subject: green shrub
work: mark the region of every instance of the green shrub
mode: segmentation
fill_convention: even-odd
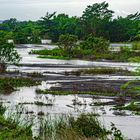
[[[4,108],[2,103],[0,103],[0,115],[3,115],[6,109],[5,106]]]
[[[132,49],[135,50],[140,50],[140,42],[134,42],[132,45]]]
[[[129,63],[130,62],[139,63],[140,61],[140,57],[138,56],[136,57],[132,57],[128,58]]]
[[[102,126],[101,125],[99,121],[98,121],[96,117],[91,114],[86,114],[88,115],[83,114],[81,115],[75,120],[74,118],[70,118],[70,124],[72,128],[80,134],[87,137],[99,137],[97,138],[104,137],[106,134],[107,136],[107,132],[106,129]]]
[[[96,117],[95,114],[82,114],[77,117],[70,116],[68,115],[63,115],[54,119],[54,120],[46,118],[48,119],[44,122],[42,122],[41,129],[40,137],[43,139],[51,139],[58,140],[56,139],[62,140],[66,140],[64,139],[71,140],[83,140],[88,139],[88,138],[92,140],[105,138],[106,139],[108,134],[109,134],[107,130],[103,127]]]
[[[93,50],[95,54],[96,53],[101,53],[108,52],[109,44],[109,42],[102,38],[98,38],[91,35],[89,36],[84,40],[86,41],[84,41],[79,44],[79,48],[83,49],[84,50]]]

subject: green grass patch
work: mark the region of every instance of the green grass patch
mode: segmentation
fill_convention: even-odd
[[[63,53],[60,49],[56,48],[52,50],[45,49],[41,50],[32,50],[28,53],[31,54],[44,55],[48,55],[57,56],[61,56],[62,52]]]
[[[83,94],[90,95],[95,95],[108,96],[116,96],[116,93],[101,93],[95,92],[81,91],[57,91],[47,90],[43,90],[37,89],[36,92],[38,94],[46,94],[59,95],[70,95],[77,94],[81,94],[85,95]]]
[[[23,86],[28,87],[37,85],[41,82],[38,82],[34,80],[33,80],[30,78],[0,78],[0,93],[2,93],[6,94],[7,92],[7,94],[12,92],[15,91],[16,88],[21,87],[25,87]]]
[[[47,55],[49,56],[44,55],[40,55],[39,57],[38,55],[38,58],[51,59],[56,59],[65,60],[69,60],[70,58],[69,57],[57,56],[51,56]]]
[[[70,90],[63,91],[59,90],[61,91],[49,90],[44,90],[36,89],[36,93],[39,94],[45,94],[60,95],[72,95],[76,94],[83,95],[89,95],[102,96],[115,97],[119,97],[120,95],[120,94],[116,92],[112,93],[114,92],[105,92],[91,91],[68,91]],[[132,99],[136,99],[139,100],[140,99],[140,95],[132,93],[127,92],[126,94],[125,92],[125,97],[128,98],[126,97],[130,98],[131,96]]]
[[[140,62],[140,57],[138,56],[136,57],[130,57],[128,60],[129,62],[138,63]]]
[[[43,50],[33,50],[30,52],[28,53],[31,54],[35,54],[39,55],[38,58],[50,59],[54,59],[69,60],[70,59],[67,54],[64,53],[61,49],[57,48],[56,48],[52,50],[45,49]]]
[[[83,69],[76,71],[82,74],[96,75],[99,74],[118,74],[127,75],[131,75],[131,72],[127,70],[112,68],[96,68],[92,69]]]
[[[139,50],[139,44],[137,44],[136,47],[132,48],[131,48],[124,46],[121,47],[121,51],[117,52],[108,52],[100,53],[96,52],[92,49],[84,49],[80,48],[78,49],[74,49],[71,53],[71,55],[65,52],[61,49],[60,48],[56,48],[52,50],[45,49],[43,50],[33,50],[28,54],[35,54],[39,55],[40,58],[58,59],[64,59],[68,60],[70,55],[70,58],[76,59],[93,60],[98,60],[96,61],[103,59],[111,61],[122,62],[137,62],[139,61],[140,51],[134,49],[137,47]]]
[[[140,50],[140,42],[133,42],[132,47],[133,50]]]

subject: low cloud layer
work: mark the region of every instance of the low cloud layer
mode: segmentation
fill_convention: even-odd
[[[90,5],[97,2],[101,2],[105,0],[0,0],[0,19],[7,19],[13,17],[14,17],[20,20],[27,20],[31,19],[32,20],[36,20],[45,15],[46,11],[51,12],[57,11],[59,13],[66,13],[72,16],[76,15],[77,16],[81,16],[82,12],[86,7],[88,5]],[[110,5],[110,9],[114,10],[116,16],[118,15],[125,16],[128,14],[138,12],[136,11],[140,11],[140,0],[106,0]]]

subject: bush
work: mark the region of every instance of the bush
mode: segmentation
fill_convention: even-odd
[[[6,109],[5,106],[4,108],[2,103],[0,103],[0,115],[3,115],[5,113]]]
[[[1,73],[5,72],[6,68],[6,65],[9,64],[15,64],[19,62],[21,58],[20,57],[15,49],[15,46],[12,44],[8,44],[6,43],[4,44],[0,42],[0,73]]]
[[[134,42],[132,45],[132,49],[135,50],[140,50],[140,42]]]
[[[86,115],[84,114],[80,115],[76,120],[74,118],[70,118],[70,124],[72,128],[80,134],[87,137],[95,137],[99,138],[100,137],[105,137],[103,136],[107,135],[107,133],[106,129],[102,126],[101,125],[97,119],[96,117],[91,114]]]
[[[42,135],[42,139],[49,139],[70,140],[82,140],[89,139],[93,140],[96,139],[100,139],[104,138],[106,139],[108,134],[109,134],[107,130],[102,126],[96,117],[96,115],[94,114],[82,114],[77,117],[77,118],[72,116],[64,115],[61,116],[54,119],[54,120],[46,118],[48,119],[46,121],[42,123],[41,128],[40,138]]]
[[[64,35],[60,35],[58,44],[59,48],[62,52],[62,55],[65,56],[65,55],[71,57],[72,57],[73,48],[76,46],[77,40],[78,39],[77,36],[68,34]]]
[[[140,57],[131,57],[127,60],[130,62],[139,63],[140,61]]]
[[[87,37],[85,41],[84,41],[79,44],[79,48],[83,49],[84,50],[94,50],[92,51],[96,54],[97,53],[101,53],[108,52],[109,42],[102,38],[93,37],[92,35],[91,35]]]

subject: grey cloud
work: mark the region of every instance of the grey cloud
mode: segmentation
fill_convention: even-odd
[[[96,2],[101,2],[105,0],[0,0],[0,19],[6,19],[12,17],[18,18],[20,20],[26,20],[30,19],[35,20],[44,15],[47,11],[50,12],[56,11],[59,13],[64,13],[64,12],[73,16],[74,15],[80,16],[81,15],[83,10],[85,9],[87,5],[90,5]],[[124,16],[128,14],[126,13],[135,13],[136,11],[140,11],[140,0],[106,0],[110,5],[110,9],[116,11],[116,15],[122,15]]]

